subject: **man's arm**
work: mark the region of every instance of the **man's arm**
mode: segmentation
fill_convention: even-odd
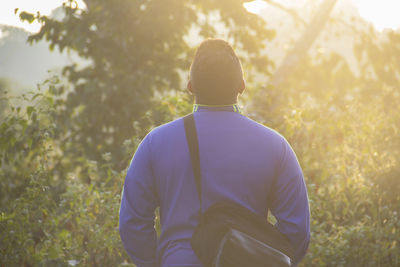
[[[150,139],[148,135],[139,146],[132,160],[126,177],[121,200],[119,224],[119,230],[121,239],[126,250],[134,263],[139,267],[156,267],[156,253],[157,239],[156,232],[154,228],[154,211],[158,204],[157,195],[155,189],[154,178],[152,173],[150,155]]]
[[[278,230],[287,236],[293,245],[295,256],[293,260],[292,266],[296,266],[305,255],[310,239],[310,229],[309,222],[310,218],[307,191],[302,171],[294,152],[285,139],[283,143],[283,151],[274,187],[273,199],[271,207],[272,214],[276,217]]]

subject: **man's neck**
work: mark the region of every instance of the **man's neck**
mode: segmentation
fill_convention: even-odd
[[[233,105],[237,103],[237,98],[231,100],[225,101],[213,101],[207,100],[207,101],[203,99],[195,97],[195,104],[199,105],[208,106],[226,106]]]

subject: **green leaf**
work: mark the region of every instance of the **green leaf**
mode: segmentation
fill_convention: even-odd
[[[21,12],[19,16],[22,21],[27,21],[31,24],[35,19],[35,16],[33,14],[26,12]]]
[[[33,111],[35,110],[33,106],[28,106],[26,109],[27,114],[29,118],[30,118]]]
[[[31,100],[32,100],[32,101],[36,99],[37,97],[43,95],[40,93],[38,93],[34,95]]]
[[[32,146],[33,140],[34,139],[30,138],[27,140],[27,144],[30,149]]]
[[[51,97],[47,97],[47,99],[50,105],[53,106],[54,106],[54,99]]]
[[[56,259],[58,256],[58,252],[56,248],[54,247],[56,246],[50,246],[47,253],[48,253],[49,258],[52,259]]]

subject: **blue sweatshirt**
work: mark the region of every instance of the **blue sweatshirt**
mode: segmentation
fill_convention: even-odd
[[[268,210],[276,217],[278,229],[289,238],[295,249],[294,267],[302,259],[307,249],[310,237],[309,228],[309,209],[307,192],[302,172],[294,152],[286,140],[278,133],[240,114],[237,105],[218,107],[201,106],[195,105],[194,117],[197,129],[202,179],[203,212],[214,203],[223,200],[233,201],[267,218]],[[120,221],[119,230],[123,245],[134,263],[139,267],[202,266],[191,248],[190,241],[194,229],[198,223],[199,202],[182,118],[153,129],[141,142],[130,164],[124,185],[120,210]],[[158,238],[154,226],[156,207],[160,207],[161,234]]]

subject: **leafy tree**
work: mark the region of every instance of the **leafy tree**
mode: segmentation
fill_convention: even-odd
[[[264,20],[245,11],[240,0],[203,1],[177,0],[122,1],[88,0],[84,1],[86,7],[80,9],[73,0],[66,2],[63,7],[65,15],[62,20],[21,12],[20,17],[24,20],[30,21],[37,20],[44,24],[39,32],[29,37],[30,42],[46,39],[50,42],[50,48],[69,49],[76,51],[81,57],[90,60],[92,64],[83,68],[73,65],[65,67],[63,72],[73,86],[73,90],[67,92],[66,100],[62,103],[64,112],[60,112],[57,121],[63,122],[59,132],[68,133],[69,139],[79,146],[76,150],[84,151],[86,156],[92,159],[101,160],[101,155],[106,152],[111,152],[114,161],[119,164],[119,168],[125,167],[126,161],[121,163],[124,154],[121,148],[123,142],[135,134],[144,134],[135,132],[134,123],[140,122],[141,129],[146,129],[151,123],[146,118],[153,109],[155,93],[164,95],[172,90],[178,91],[182,89],[183,74],[189,67],[193,50],[188,41],[193,35],[199,38],[221,36],[228,38],[241,51],[244,61],[263,71],[272,63],[259,53],[265,45],[265,41],[273,37],[274,32],[266,29]],[[62,86],[56,93],[64,93]],[[219,26],[215,27],[217,21]]]
[[[62,152],[63,140],[56,140],[55,130],[57,123],[54,119],[55,101],[51,93],[42,86],[41,90],[24,96],[21,100],[22,104],[29,103],[24,109],[11,103],[6,115],[0,126],[0,239],[0,266],[69,266],[79,264],[85,266],[94,266],[98,265],[115,266],[123,262],[126,257],[117,232],[119,203],[123,173],[112,170],[108,164],[102,164],[86,159],[81,159],[78,168],[69,168],[68,160]],[[83,181],[88,177],[92,180],[89,184]]]

